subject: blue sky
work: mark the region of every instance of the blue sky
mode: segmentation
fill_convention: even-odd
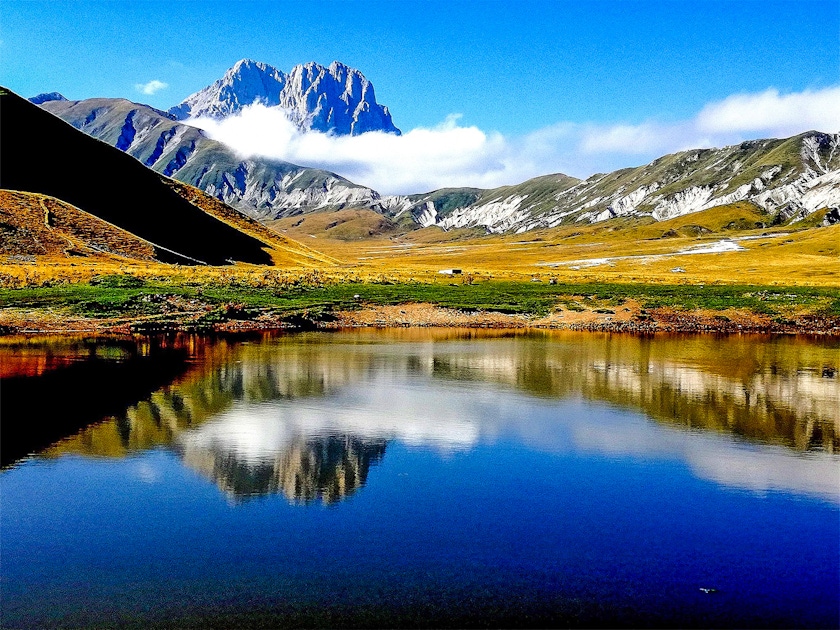
[[[239,58],[250,57],[287,71],[295,64],[312,60],[325,64],[337,59],[360,69],[374,83],[379,101],[391,109],[395,124],[404,130],[441,125],[451,114],[461,114],[458,125],[502,134],[508,141],[558,125],[597,126],[658,125],[657,130],[682,128],[709,105],[740,94],[759,94],[773,88],[781,95],[818,92],[840,85],[840,2],[799,0],[567,2],[460,2],[252,1],[228,2],[166,1],[53,2],[2,0],[0,7],[0,82],[25,96],[56,89],[73,100],[98,96],[125,97],[166,109],[216,79]],[[628,160],[640,163],[658,152],[682,145],[655,146]],[[155,80],[168,86],[152,94],[141,94],[135,86]],[[580,167],[579,172],[624,164],[619,158]],[[718,138],[696,135],[696,142],[716,142]]]
[[[50,2],[3,0],[0,27],[3,83],[27,96],[56,89],[71,98],[119,96],[141,100],[133,85],[157,79],[170,87],[142,100],[159,107],[170,106],[221,76],[237,60],[247,56],[287,70],[296,64],[312,60],[325,64],[337,59],[360,69],[374,82],[379,100],[390,107],[398,125],[404,128],[436,124],[452,113],[463,113],[463,123],[508,133],[521,133],[560,121],[635,122],[654,117],[667,120],[689,116],[707,102],[733,94],[775,87],[784,92],[835,85],[840,77],[840,3],[833,1],[575,2],[222,2]]]

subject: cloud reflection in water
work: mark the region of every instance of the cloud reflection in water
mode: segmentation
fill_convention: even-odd
[[[839,502],[840,462],[837,456],[840,390],[837,379],[823,377],[823,367],[837,358],[831,347],[776,340],[685,338],[642,338],[597,335],[521,336],[504,339],[434,342],[401,341],[385,335],[358,334],[283,338],[270,343],[228,347],[217,355],[209,353],[201,370],[132,407],[112,424],[90,428],[50,451],[52,456],[65,452],[115,455],[160,444],[173,445],[188,465],[209,477],[234,498],[280,492],[294,502],[337,501],[364,485],[370,468],[383,458],[389,441],[448,453],[508,439],[546,453],[683,461],[697,476],[729,487],[757,492],[779,490]]]

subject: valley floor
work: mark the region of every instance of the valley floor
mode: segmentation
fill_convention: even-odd
[[[274,265],[181,266],[99,252],[56,248],[39,256],[8,250],[0,254],[0,333],[33,332],[127,332],[242,330],[266,328],[330,328],[372,326],[454,326],[508,328],[534,327],[636,332],[748,332],[840,335],[840,225],[757,228],[753,208],[735,208],[744,215],[734,222],[732,209],[716,209],[665,222],[577,225],[520,235],[482,236],[468,230],[444,232],[434,227],[398,235],[368,235],[369,217],[349,212],[339,239],[326,213],[271,226],[310,255],[305,264],[276,260]],[[361,225],[366,233],[355,240]]]
[[[443,269],[459,268],[467,275],[500,279],[575,282],[694,284],[728,283],[732,284],[840,287],[840,224],[822,226],[825,212],[816,213],[806,220],[789,225],[765,226],[768,217],[750,204],[722,206],[660,222],[638,219],[616,219],[595,224],[579,223],[519,234],[485,235],[478,229],[458,229],[445,232],[435,226],[400,234],[379,233],[376,222],[382,218],[362,211],[322,212],[275,221],[271,226],[283,235],[307,245],[366,275],[384,274],[417,279],[432,277]]]

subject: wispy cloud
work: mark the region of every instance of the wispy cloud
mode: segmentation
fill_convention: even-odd
[[[152,95],[168,87],[168,84],[164,82],[155,79],[148,82],[144,84],[135,84],[135,89],[139,92],[146,95]]]
[[[561,122],[517,138],[460,124],[460,115],[454,114],[433,128],[415,128],[399,136],[376,132],[350,137],[311,132],[300,133],[281,110],[256,104],[225,120],[200,119],[189,121],[244,156],[262,156],[326,169],[385,193],[414,193],[452,186],[492,187],[517,183],[534,176],[559,172],[581,177],[644,163],[663,154],[693,148],[723,146],[758,137],[785,137],[812,129],[833,132],[840,130],[840,86],[786,94],[771,89],[760,93],[735,95],[706,105],[691,119],[668,123],[652,120],[636,124],[588,124]]]

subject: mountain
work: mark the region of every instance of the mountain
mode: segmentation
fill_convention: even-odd
[[[578,222],[593,223],[619,217],[647,217],[662,220],[736,202],[750,202],[768,215],[768,224],[801,219],[820,209],[840,208],[840,135],[811,131],[791,138],[756,140],[718,149],[696,149],[664,156],[644,166],[625,169],[580,180],[560,174],[538,177],[517,185],[488,190],[470,189],[445,189],[422,195],[411,195],[409,210],[416,221],[425,227],[434,225],[443,228],[484,227],[490,232],[520,232]]]
[[[154,258],[168,262],[220,264],[237,261],[261,264],[280,262],[328,262],[326,258],[269,230],[260,224],[194,188],[171,180],[147,168],[131,156],[86,135],[45,110],[0,87],[0,135],[3,141],[0,147],[0,189],[37,194],[14,198],[14,202],[30,208],[35,202],[42,206],[41,221],[47,229],[52,228],[49,207],[40,201],[48,197],[73,206],[85,214],[63,212],[70,224],[61,228],[69,234],[87,229],[79,222],[81,215],[91,225],[103,220],[122,235],[126,231],[154,249]],[[19,235],[31,232],[27,225],[9,225]]]
[[[67,99],[61,94],[57,92],[51,92],[47,93],[42,93],[28,99],[32,103],[38,105],[51,101],[66,101]]]
[[[263,158],[242,159],[224,145],[208,138],[201,130],[175,121],[173,114],[120,99],[91,99],[84,101],[49,100],[40,106],[89,134],[123,150],[160,173],[192,185],[258,219],[266,221],[324,210],[369,209],[387,218],[398,231],[415,227],[480,228],[493,233],[518,232],[579,222],[594,223],[618,217],[639,217],[657,221],[735,202],[748,202],[767,215],[766,223],[797,221],[819,209],[828,209],[830,218],[840,214],[840,135],[812,131],[791,138],[755,140],[719,149],[696,149],[664,156],[646,165],[592,176],[583,181],[561,174],[541,176],[513,186],[492,189],[454,188],[407,196],[385,196],[326,171]],[[233,91],[228,97],[204,102],[215,103],[218,115],[235,110],[261,94],[276,94],[280,101],[290,85],[304,85],[327,70],[313,63],[297,67],[287,76],[263,64],[242,61],[229,72],[231,76],[250,77],[248,91],[235,81],[227,82]],[[382,232],[378,229],[359,229],[351,237]]]
[[[361,72],[336,61],[328,67],[312,62],[296,66],[287,74],[264,63],[243,59],[238,62],[213,84],[193,94],[168,112],[177,120],[201,117],[223,118],[236,113],[246,106],[258,102],[268,106],[280,106],[300,130],[330,132],[339,135],[358,135],[370,131],[382,131],[399,135],[401,131],[394,126],[388,108],[377,103],[373,86]]]
[[[246,106],[259,101],[267,105],[279,105],[280,95],[286,83],[286,76],[283,72],[264,63],[243,59],[230,68],[221,79],[193,94],[178,105],[170,108],[169,112],[175,120],[184,120],[191,117],[208,117],[219,119],[236,113]]]
[[[166,112],[122,99],[89,99],[82,101],[52,101],[43,103],[41,107],[89,135],[124,151],[157,172],[194,186],[256,218],[273,219],[326,208],[337,209],[348,207],[383,208],[386,201],[375,191],[355,184],[333,173],[317,169],[301,167],[284,161],[263,159],[243,159],[225,145],[209,138],[199,129],[177,122]]]

